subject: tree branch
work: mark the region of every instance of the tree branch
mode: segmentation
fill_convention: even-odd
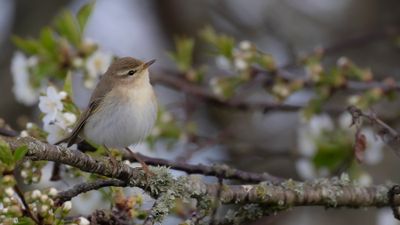
[[[92,182],[88,183],[84,183],[78,184],[69,189],[65,191],[63,191],[57,194],[56,199],[56,203],[57,205],[61,205],[65,202],[70,200],[78,195],[92,190],[96,190],[105,187],[113,186],[120,187],[125,187],[129,185],[127,182],[121,180],[115,179],[108,179],[106,180],[99,180]]]
[[[235,179],[240,180],[246,182],[256,183],[264,181],[268,181],[272,183],[277,184],[285,180],[279,177],[274,176],[267,173],[256,173],[248,172],[232,168],[226,165],[217,165],[209,166],[201,164],[194,165],[183,162],[178,162],[170,161],[165,159],[150,157],[144,155],[139,153],[135,153],[148,165],[161,166],[166,166],[172,169],[183,171],[189,174],[200,174],[208,176],[215,176],[219,178],[228,179]],[[123,158],[133,162],[137,160],[129,154],[124,154]]]
[[[381,185],[366,187],[353,184],[345,179],[331,178],[333,179],[324,179],[313,182],[299,182],[288,180],[276,185],[267,182],[251,185],[224,185],[221,194],[221,204],[234,204],[259,203],[284,207],[299,206],[351,207],[380,207],[392,205],[400,206],[400,199],[395,199],[391,205],[386,194],[390,188],[388,185]],[[152,177],[147,178],[140,169],[133,169],[122,163],[118,163],[115,167],[107,161],[103,160],[97,160],[85,154],[78,151],[73,151],[65,148],[44,143],[30,137],[18,137],[14,138],[6,137],[1,137],[10,145],[13,151],[19,146],[26,145],[29,149],[27,156],[33,160],[47,160],[67,164],[78,168],[84,171],[112,178],[116,178],[125,182],[129,183],[130,186],[136,186],[143,189],[155,198],[166,192],[174,194],[178,196],[186,196],[202,199],[206,196],[216,196],[219,188],[219,184],[208,184],[198,179],[188,177],[178,178],[174,178],[161,168],[157,170],[153,169],[156,175]]]

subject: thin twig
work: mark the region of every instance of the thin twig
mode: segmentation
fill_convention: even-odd
[[[30,217],[36,224],[41,225],[40,221],[38,219],[32,212],[30,209],[28,204],[25,199],[24,195],[18,186],[19,185],[14,185],[14,189],[19,197],[24,207],[24,211],[23,209],[24,214]]]
[[[285,179],[278,177],[274,176],[267,173],[258,173],[248,172],[232,168],[225,165],[217,165],[211,166],[200,164],[194,165],[183,162],[178,162],[170,161],[165,159],[150,157],[144,155],[139,153],[135,153],[148,165],[161,166],[166,166],[172,169],[183,171],[189,174],[200,174],[208,176],[214,176],[219,177],[225,179],[235,179],[240,180],[246,182],[258,183],[259,182],[268,181],[272,183],[277,184],[283,181]],[[132,161],[137,161],[131,155],[125,154],[123,158]]]
[[[351,115],[353,120],[353,124],[360,124],[361,122],[361,118],[367,119],[372,125],[374,128],[378,130],[377,133],[382,139],[396,154],[396,155],[400,156],[400,134],[394,129],[381,120],[374,114],[369,114],[365,113],[360,109],[354,106],[349,106],[347,110]]]

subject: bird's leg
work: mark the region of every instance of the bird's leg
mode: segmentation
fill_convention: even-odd
[[[151,172],[147,164],[133,151],[128,147],[124,148],[129,152],[134,159],[141,164],[142,168],[146,175],[150,175],[151,176],[156,175],[152,172]]]
[[[118,162],[114,156],[113,156],[111,151],[104,143],[103,146],[104,147],[106,151],[108,156],[109,156],[111,163],[114,169],[115,168],[116,170],[118,163]]]

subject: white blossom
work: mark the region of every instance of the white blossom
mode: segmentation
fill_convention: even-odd
[[[311,118],[309,122],[310,134],[316,137],[320,135],[323,131],[331,131],[334,129],[334,125],[332,120],[330,116],[326,114],[322,114],[320,115],[316,115]]]
[[[25,179],[26,178],[28,177],[28,173],[24,170],[22,170],[21,173],[21,177]]]
[[[68,133],[67,131],[58,125],[56,124],[46,124],[44,125],[44,129],[47,133],[48,131],[47,141],[48,143],[53,144],[59,141],[67,135]]]
[[[304,179],[311,179],[315,177],[316,176],[316,172],[314,167],[311,161],[307,159],[301,159],[296,162],[296,168],[299,175]]]
[[[78,220],[78,224],[81,225],[90,225],[90,220],[89,222],[86,218],[82,217],[79,217]]]
[[[350,126],[352,122],[352,117],[349,113],[345,112],[347,113],[343,113],[339,116],[338,121],[340,128],[344,129],[342,130],[346,130],[350,129]]]
[[[231,63],[225,56],[221,55],[219,56],[217,56],[215,60],[216,65],[219,69],[226,70],[230,70],[232,65],[231,64]]]
[[[246,50],[244,51],[249,50],[250,50],[252,46],[252,43],[250,41],[246,40],[243,40],[245,41],[241,41],[239,44],[239,48],[242,50]]]
[[[26,125],[26,129],[31,129],[35,126],[34,125],[32,122],[28,122]]]
[[[6,193],[8,197],[12,197],[13,196],[15,192],[14,191],[11,187],[7,187],[9,188],[6,188],[5,193]]]
[[[28,137],[29,135],[29,134],[26,130],[22,130],[20,133],[20,137]]]
[[[48,192],[49,196],[54,197],[56,196],[58,192],[57,189],[56,190],[54,187],[50,188],[49,193]]]
[[[33,56],[28,59],[24,54],[20,52],[16,52],[12,58],[11,67],[11,72],[13,76],[13,81],[14,85],[12,90],[17,100],[18,101],[26,105],[32,105],[36,103],[38,99],[39,95],[39,90],[33,87],[30,80],[29,67],[35,66],[37,63],[37,58]]]
[[[235,68],[239,70],[243,70],[247,69],[249,65],[243,58],[238,57],[234,59],[234,64]]]
[[[364,186],[370,186],[372,183],[372,178],[369,174],[365,173],[362,173],[357,179],[359,185]]]
[[[57,92],[57,91],[53,86],[49,86],[46,91],[46,95],[42,96],[40,96],[39,101],[39,108],[42,112],[46,114],[44,118],[43,119],[44,123],[47,124],[51,123],[52,120],[54,120],[57,113],[63,110],[63,105],[61,101],[63,99],[66,97],[62,92]]]
[[[87,71],[88,75],[87,79],[85,80],[84,85],[88,88],[94,88],[94,86],[99,76],[105,73],[108,67],[111,63],[113,59],[113,57],[111,54],[104,52],[98,50],[98,51],[94,52],[86,61],[85,67]]]
[[[71,201],[67,201],[63,203],[62,207],[63,211],[67,211],[67,212],[71,210],[72,206],[72,205]]]
[[[213,93],[219,96],[222,96],[223,94],[223,90],[219,82],[219,81],[218,77],[212,77],[209,82],[209,84],[211,87]]]
[[[32,199],[36,199],[40,198],[41,194],[40,190],[35,189],[37,190],[32,191],[31,195]]]
[[[367,142],[365,153],[365,159],[364,157],[365,163],[366,163],[370,165],[375,165],[383,160],[383,153],[382,149],[384,145],[384,142],[379,137],[374,134],[374,131],[369,128],[365,128],[360,132],[365,135]]]
[[[48,143],[54,144],[63,138],[69,133],[73,130],[71,130],[72,125],[76,122],[77,118],[75,114],[67,112],[63,113],[59,112],[55,115],[53,120],[49,121],[48,120],[46,116],[43,119],[44,125],[43,129],[48,133],[47,139]]]

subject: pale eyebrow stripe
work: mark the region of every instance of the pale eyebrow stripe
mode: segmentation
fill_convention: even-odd
[[[126,75],[130,70],[136,70],[136,68],[131,68],[126,70],[125,70],[121,72],[122,71],[118,72],[117,71],[117,75],[122,76],[122,75]]]

